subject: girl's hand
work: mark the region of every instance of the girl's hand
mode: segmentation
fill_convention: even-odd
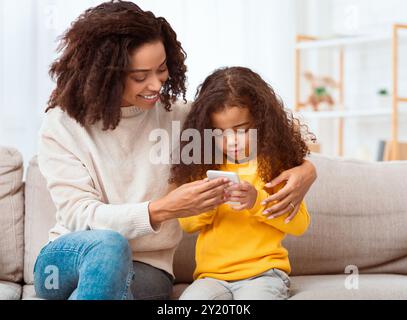
[[[239,211],[245,209],[249,209],[253,208],[253,207],[256,202],[258,193],[254,186],[250,184],[250,183],[246,181],[242,181],[242,182],[238,184],[230,183],[228,188],[226,190],[226,195],[227,201],[240,202],[240,205],[231,206],[232,209]]]
[[[162,222],[170,219],[179,218],[196,215],[213,209],[226,201],[224,189],[228,186],[229,180],[224,178],[220,178],[210,181],[208,179],[200,180],[185,184],[171,191],[165,197],[149,203],[150,222],[153,227],[156,226]]]
[[[305,161],[302,165],[283,172],[271,182],[265,185],[268,188],[273,188],[286,180],[285,186],[276,193],[267,198],[262,204],[266,205],[267,203],[276,201],[276,203],[272,205],[266,210],[264,212],[266,216],[275,218],[291,211],[291,213],[284,222],[288,223],[293,219],[299,210],[300,205],[309,189],[317,177],[316,171],[314,166],[310,161]]]

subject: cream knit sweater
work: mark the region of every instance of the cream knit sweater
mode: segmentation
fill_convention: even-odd
[[[58,107],[47,112],[39,134],[39,147],[38,158],[40,171],[47,180],[47,186],[57,210],[55,227],[50,230],[49,237],[51,241],[64,234],[75,231],[88,230],[115,230],[128,239],[133,253],[133,260],[144,262],[173,274],[172,265],[174,252],[183,234],[176,219],[170,220],[162,224],[159,230],[154,230],[150,225],[148,203],[165,195],[168,191],[169,164],[152,164],[150,154],[158,141],[150,141],[150,135],[153,129],[165,129],[171,139],[172,121],[180,121],[181,128],[191,105],[178,102],[172,106],[173,111],[167,112],[160,103],[148,111],[133,107],[122,108],[122,118],[117,128],[113,130],[103,131],[101,121],[88,128],[82,127]]]

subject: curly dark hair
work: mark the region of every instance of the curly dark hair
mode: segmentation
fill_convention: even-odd
[[[316,142],[315,136],[309,132],[308,127],[295,118],[292,113],[285,109],[283,102],[275,93],[272,87],[265,82],[258,74],[247,68],[241,67],[220,68],[212,74],[198,87],[194,102],[182,130],[193,128],[198,130],[203,138],[205,129],[214,129],[211,123],[210,115],[215,112],[221,111],[230,106],[236,106],[249,109],[253,122],[251,127],[257,129],[257,152],[258,174],[265,183],[269,182],[283,171],[302,164],[305,158],[310,152],[306,142],[309,140]],[[203,153],[205,144],[201,141],[201,164],[191,164],[179,163],[172,166],[169,182],[179,185],[200,179],[206,176],[206,170],[219,170],[221,165],[214,162],[205,165]],[[191,141],[180,141],[180,150]]]
[[[154,42],[158,40],[163,42],[167,57],[167,65],[169,72],[169,78],[163,86],[161,94],[161,101],[167,111],[171,111],[171,105],[181,94],[184,102],[186,93],[186,54],[177,38],[176,34],[167,21],[161,17],[157,17],[151,12],[142,10],[135,3],[124,1],[110,1],[86,10],[71,26],[63,35],[57,51],[63,53],[50,67],[50,76],[57,82],[56,89],[51,93],[46,111],[57,106],[61,107],[71,117],[83,126],[90,125],[102,119],[104,130],[115,129],[119,123],[121,118],[120,105],[124,89],[125,80],[130,68],[130,54],[141,45]]]

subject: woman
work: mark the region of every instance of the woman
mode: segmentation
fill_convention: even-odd
[[[152,143],[149,138],[152,130],[161,129],[171,133],[173,120],[183,122],[188,112],[188,104],[175,101],[180,95],[185,99],[185,54],[170,25],[162,18],[157,18],[150,12],[144,12],[132,2],[106,2],[84,12],[64,35],[60,48],[63,55],[51,65],[50,75],[58,82],[50,98],[46,116],[40,131],[38,159],[41,172],[45,176],[52,199],[57,209],[57,224],[50,232],[50,241],[41,250],[34,268],[34,282],[37,296],[47,299],[169,299],[174,277],[172,268],[173,256],[182,234],[176,218],[195,215],[213,208],[224,202],[224,191],[228,181],[220,179],[209,182],[202,180],[186,184],[170,192],[168,185],[170,164],[154,164],[151,160]],[[287,179],[287,186],[267,200],[279,202],[269,210],[276,216],[292,211],[290,218],[294,217],[303,198],[316,177],[314,166],[306,160],[303,165],[284,172],[270,184],[275,185]]]

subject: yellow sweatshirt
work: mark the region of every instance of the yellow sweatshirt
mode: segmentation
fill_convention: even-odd
[[[277,268],[290,274],[291,269],[288,257],[288,253],[281,243],[286,234],[298,236],[304,233],[308,227],[310,220],[305,203],[302,202],[298,213],[287,225],[284,221],[290,213],[268,220],[262,213],[267,208],[260,203],[270,195],[264,189],[264,184],[253,168],[249,170],[241,169],[245,165],[228,163],[220,170],[237,172],[241,181],[245,180],[250,183],[259,191],[256,202],[251,210],[234,211],[229,204],[223,204],[211,211],[195,216],[179,219],[182,228],[189,233],[200,231],[196,245],[196,268],[194,274],[194,279],[209,277],[227,281],[242,280],[260,274],[271,268]],[[277,191],[283,186],[278,186],[273,192]]]

